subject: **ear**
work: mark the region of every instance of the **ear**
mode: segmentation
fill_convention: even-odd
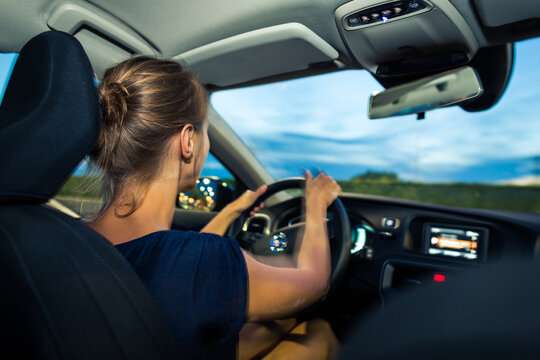
[[[179,131],[180,151],[181,158],[186,162],[190,162],[193,156],[194,150],[194,141],[193,137],[195,132],[192,124],[187,124]]]

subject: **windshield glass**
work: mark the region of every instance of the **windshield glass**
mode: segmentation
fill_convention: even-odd
[[[447,205],[540,212],[540,120],[536,109],[540,100],[540,74],[537,57],[540,52],[540,38],[517,43],[514,70],[508,87],[500,102],[487,111],[470,113],[455,106],[426,113],[426,120],[418,121],[414,115],[378,120],[368,120],[367,115],[368,98],[374,90],[384,90],[367,71],[359,70],[342,71],[329,74],[258,86],[217,92],[212,95],[212,105],[240,136],[275,179],[302,175],[302,169],[321,169],[339,180],[344,191],[395,197]]]

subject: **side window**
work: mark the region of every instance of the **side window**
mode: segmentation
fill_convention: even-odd
[[[73,216],[89,217],[97,212],[101,208],[102,202],[101,193],[97,184],[93,184],[92,179],[93,175],[88,173],[88,161],[85,157],[79,164],[55,196],[53,201],[49,204],[60,210]]]
[[[6,88],[18,55],[19,54],[13,53],[0,53],[0,106],[2,101],[4,94]]]
[[[210,153],[209,154],[201,173],[201,177],[197,182],[195,188],[191,191],[179,194],[177,201],[177,207],[187,210],[210,211],[219,211],[232,200],[234,196],[235,180],[234,176],[229,172],[221,162]]]

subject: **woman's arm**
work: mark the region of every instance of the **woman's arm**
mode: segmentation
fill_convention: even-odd
[[[326,223],[327,208],[337,197],[341,190],[338,184],[329,176],[322,174],[313,180],[310,173],[306,171],[306,185],[305,194],[306,216],[305,230],[298,254],[296,268],[278,267],[265,264],[258,261],[249,253],[244,252],[249,278],[249,290],[247,320],[252,322],[285,318],[310,305],[325,295],[328,291],[330,274],[330,254]],[[201,231],[223,235],[232,222],[244,211],[250,207],[260,195],[267,190],[264,185],[255,191],[247,191],[239,198],[227,206],[206,225]]]
[[[267,186],[263,185],[255,191],[248,190],[237,199],[229,204],[212,219],[201,231],[205,233],[212,233],[223,236],[234,220],[239,217],[241,213],[249,208],[256,200],[256,199],[266,191]],[[254,209],[254,210],[250,215],[262,208],[262,205]]]
[[[309,171],[306,175],[306,223],[302,243],[298,252],[296,268],[281,268],[263,264],[254,259],[250,254],[244,252],[249,276],[249,291],[247,321],[261,321],[288,317],[300,310],[305,308],[324,296],[328,291],[330,275],[330,252],[326,224],[326,209],[336,198],[341,190],[338,184],[329,176],[322,174],[313,180]]]

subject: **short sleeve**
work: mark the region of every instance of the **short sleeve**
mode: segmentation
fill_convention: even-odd
[[[189,350],[186,354],[188,358],[235,358],[238,334],[244,323],[247,309],[248,283],[247,269],[244,257],[236,241],[232,239],[212,234],[176,231],[167,231],[152,234],[117,247],[134,267],[158,303],[183,348]]]

